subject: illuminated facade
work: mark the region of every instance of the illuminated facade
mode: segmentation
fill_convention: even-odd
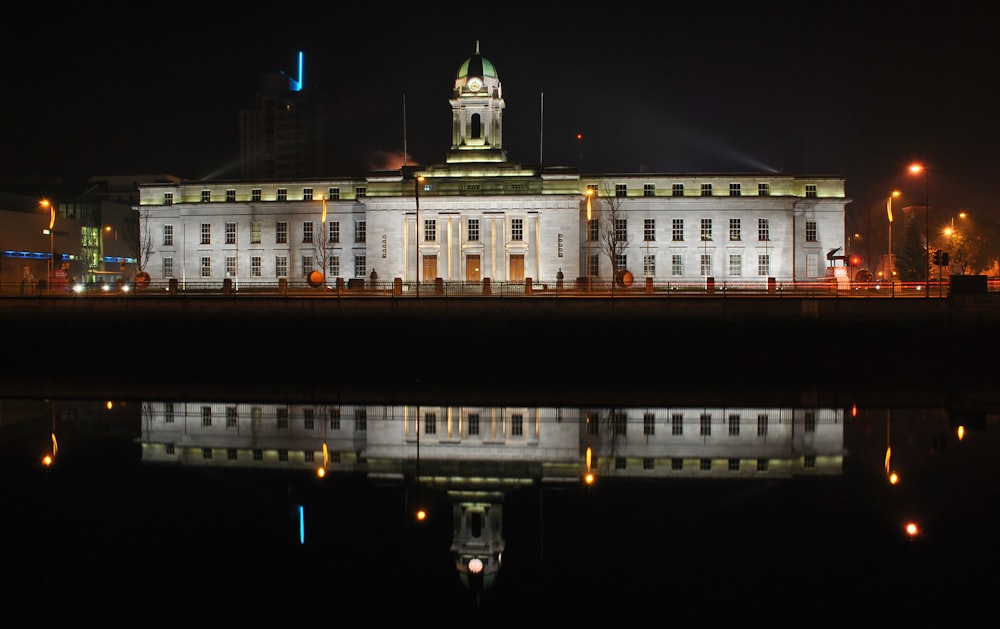
[[[274,179],[188,182],[140,185],[140,219],[153,249],[144,269],[155,283],[176,280],[212,288],[229,279],[235,288],[306,285],[312,271],[323,271],[325,284],[376,277],[383,283],[399,279],[409,289],[414,281],[468,283],[503,282],[544,284],[588,278],[605,283],[624,272],[659,283],[714,281],[762,286],[771,278],[781,281],[819,281],[826,276],[830,253],[843,249],[845,238],[845,181],[837,176],[760,173],[684,173],[584,174],[573,168],[524,166],[508,159],[503,147],[503,91],[494,65],[476,50],[458,69],[450,102],[453,118],[451,147],[443,164],[372,172],[365,178]],[[614,234],[615,251],[604,245],[606,232]]]
[[[838,408],[740,407],[664,407],[585,409],[562,407],[512,407],[237,403],[168,401],[143,403],[141,440],[143,464],[208,466],[218,469],[255,468],[329,474],[361,474],[376,483],[413,483],[447,495],[452,510],[453,534],[450,550],[457,574],[473,590],[489,588],[500,569],[504,550],[503,507],[506,494],[531,485],[583,487],[590,472],[600,479],[665,482],[696,479],[742,479],[747,481],[843,475],[844,411]]]

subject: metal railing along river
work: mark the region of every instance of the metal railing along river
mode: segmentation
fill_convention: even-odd
[[[777,298],[852,298],[875,299],[948,297],[952,284],[948,279],[916,282],[867,282],[833,283],[829,281],[718,281],[708,278],[697,281],[658,281],[651,278],[626,285],[619,282],[592,280],[537,283],[529,278],[523,281],[491,281],[467,282],[438,280],[417,284],[398,280],[338,279],[335,285],[313,287],[304,279],[281,279],[271,281],[242,282],[229,280],[160,280],[138,285],[134,282],[59,286],[49,288],[42,282],[21,282],[0,284],[0,297],[121,298],[163,298],[173,296],[210,296],[237,298],[241,295],[284,296],[291,298],[439,298],[480,296],[498,298],[732,298],[770,296]],[[988,292],[1000,292],[1000,280],[991,276],[986,284]]]

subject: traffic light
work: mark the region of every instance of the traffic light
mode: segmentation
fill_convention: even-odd
[[[948,266],[950,262],[950,256],[948,252],[942,252],[941,259],[941,264],[945,266]]]
[[[851,259],[851,266],[859,266],[860,264],[860,257],[856,255],[852,255],[850,261]]]
[[[941,251],[939,250],[934,250],[932,259],[934,265],[941,265]]]

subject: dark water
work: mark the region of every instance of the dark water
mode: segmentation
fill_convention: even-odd
[[[999,401],[980,391],[974,404],[931,403],[926,390],[887,392],[853,401],[847,392],[728,401],[724,391],[697,401],[574,406],[571,399],[544,405],[513,398],[510,406],[439,402],[420,405],[420,440],[406,429],[418,409],[397,390],[383,401],[261,403],[248,392],[213,400],[124,396],[89,399],[0,399],[0,522],[7,608],[39,625],[234,623],[394,622],[406,626],[493,626],[540,620],[562,626],[591,622],[823,624],[941,620],[959,624],[981,617],[998,583],[996,573],[1000,462]],[[468,557],[451,549],[463,514],[489,512],[496,522],[474,516],[470,543],[486,557],[502,547],[500,568],[489,580],[463,576]],[[587,446],[592,447],[596,484],[584,484]],[[52,433],[58,448],[51,467],[40,461],[53,450]],[[326,443],[328,475],[318,478]],[[903,529],[910,520],[920,527],[912,538]],[[901,478],[895,486],[887,481],[887,467]],[[357,430],[358,409],[364,409],[364,431]],[[413,516],[419,506],[430,515],[422,522]],[[427,433],[428,412],[434,415],[434,433]],[[474,414],[479,434],[469,435]]]

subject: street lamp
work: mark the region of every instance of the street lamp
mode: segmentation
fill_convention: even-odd
[[[949,237],[949,249],[953,258],[955,255],[954,236],[956,232],[955,223],[955,216],[953,215],[950,220],[950,225],[944,229],[944,234]],[[969,215],[963,211],[958,214],[959,219],[965,219]]]
[[[321,221],[321,234],[323,250],[322,253],[322,272],[321,274],[324,292],[328,287],[328,282],[326,276],[329,268],[328,259],[328,253],[327,246],[329,235],[329,229],[327,225],[327,201],[321,192],[319,197],[322,204]]]
[[[854,279],[854,267],[860,266],[861,261],[860,256],[855,253],[856,241],[863,238],[860,233],[854,233],[848,236],[847,261],[846,261],[849,268],[848,272],[852,279]]]
[[[900,191],[894,189],[888,198],[887,206],[888,224],[888,274],[891,285],[894,279],[894,270],[892,254],[892,224],[893,220],[892,211],[892,199],[901,195]]]
[[[954,236],[956,231],[955,224],[955,216],[952,216],[950,220],[950,225],[944,229],[944,235],[949,236],[950,242],[949,246],[953,248],[953,244]],[[958,213],[958,217],[961,219],[966,219],[968,215],[965,211]]]
[[[103,273],[106,268],[105,248],[104,241],[104,237],[106,233],[110,233],[113,228],[109,225],[105,225],[101,231],[100,248],[99,256],[100,258],[99,270]]]
[[[420,291],[420,279],[419,275],[420,269],[420,239],[419,210],[420,186],[426,179],[422,176],[417,176],[414,180],[415,208],[415,230],[414,234],[415,254],[415,269],[416,297],[419,297]]]
[[[592,209],[592,200],[595,190],[589,186],[586,191],[587,203],[586,227],[587,239],[587,254],[585,263],[587,280],[587,291],[591,292],[591,268],[590,264],[591,260],[591,231]]]
[[[50,254],[47,271],[47,286],[50,291],[52,289],[54,254],[54,225],[56,213],[56,207],[54,203],[48,199],[44,198],[38,204],[43,208],[49,209],[50,213],[50,220],[48,230],[47,230],[50,237]]]
[[[910,173],[914,175],[922,175],[924,180],[925,188],[925,260],[925,298],[930,298],[930,293],[929,285],[930,279],[930,263],[929,240],[929,188],[927,170],[925,166],[919,163],[914,163],[909,166]]]

